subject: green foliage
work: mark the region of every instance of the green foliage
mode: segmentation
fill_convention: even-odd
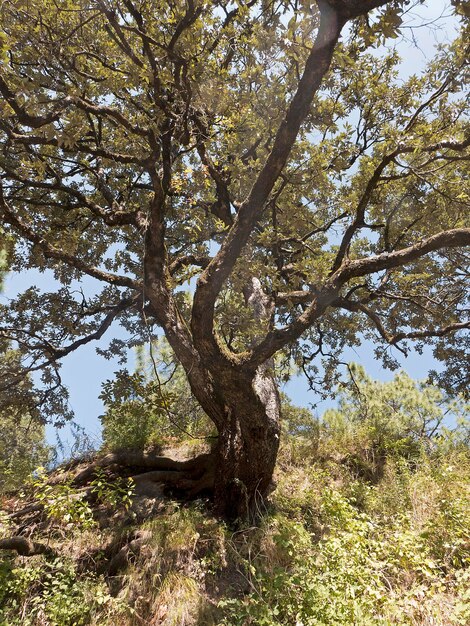
[[[140,619],[149,623],[158,616],[164,626],[179,626],[185,624],[200,624],[206,626],[213,626],[213,607],[207,604],[203,587],[204,583],[217,584],[218,576],[227,565],[227,548],[228,532],[222,523],[209,515],[203,507],[193,504],[186,506],[179,506],[175,502],[167,508],[164,515],[159,515],[143,524],[142,531],[148,538],[146,551],[131,564],[123,574],[123,587],[120,596],[127,606],[123,608],[124,624],[133,623],[132,619],[137,612]],[[137,603],[132,601],[137,597]]]
[[[34,498],[43,506],[48,518],[61,524],[73,524],[83,529],[89,529],[95,526],[92,509],[87,500],[87,495],[73,487],[70,481],[57,484],[50,484],[44,468],[38,468],[31,482],[34,489]],[[98,469],[95,473],[95,477],[90,484],[91,495],[95,497],[97,501],[115,511],[120,508],[129,511],[134,493],[134,486],[132,478],[111,477],[102,470]]]
[[[103,607],[112,603],[112,599],[102,578],[90,576],[79,578],[72,561],[63,559],[53,559],[48,561],[43,560],[32,565],[28,564],[18,568],[12,567],[10,563],[3,561],[0,565],[0,600],[2,592],[4,601],[0,603],[0,626],[35,626],[40,623],[50,626],[83,626],[90,623],[90,618]]]
[[[219,604],[224,616],[219,622],[225,626],[263,625],[268,626],[403,626],[435,624],[446,626],[466,624],[470,613],[470,598],[466,589],[470,559],[470,461],[467,426],[464,419],[468,407],[457,399],[449,400],[434,386],[417,383],[401,372],[389,383],[374,382],[360,367],[351,366],[349,383],[340,389],[338,410],[327,410],[320,422],[289,407],[288,433],[292,414],[300,418],[301,428],[284,443],[274,499],[275,512],[266,516],[250,551],[239,551],[240,566],[249,578],[251,592],[242,598],[224,598]],[[458,424],[451,430],[442,427],[443,419],[450,416]]]
[[[305,368],[322,391],[335,384],[339,357],[346,346],[359,345],[364,335],[378,344],[377,355],[387,366],[397,367],[388,349],[391,342],[407,352],[410,343],[433,345],[435,357],[450,365],[439,377],[452,389],[469,387],[460,368],[466,356],[464,246],[468,241],[468,101],[465,90],[468,33],[463,19],[455,40],[439,47],[423,72],[403,77],[399,50],[386,44],[414,26],[438,22],[454,33],[445,17],[428,19],[423,2],[410,12],[407,0],[385,1],[368,15],[372,2],[356,0],[360,15],[344,29],[331,58],[322,58],[328,46],[314,46],[322,7],[349,6],[349,1],[254,3],[188,2],[103,2],[92,9],[84,2],[42,0],[1,4],[0,167],[3,192],[1,222],[14,244],[10,257],[12,271],[50,271],[61,285],[47,293],[33,286],[0,308],[3,326],[18,342],[21,360],[44,369],[46,417],[70,415],[55,359],[102,335],[112,322],[121,323],[133,339],[114,339],[101,353],[124,356],[128,347],[144,342],[162,326],[189,373],[193,357],[206,373],[211,359],[237,358],[273,330],[265,345],[279,350],[283,358]],[[243,288],[257,276],[273,308],[273,329],[244,303]],[[201,310],[191,311],[200,300],[207,303],[208,326],[199,344],[191,336],[191,317],[201,322]],[[217,286],[213,278],[197,282],[201,300],[184,293],[212,259],[210,276],[226,273]],[[76,285],[91,276],[103,288],[84,295]],[[159,416],[134,415],[137,432]],[[387,272],[387,281],[377,283],[378,270]],[[205,288],[215,293],[212,304],[202,292]],[[150,213],[156,218],[155,228],[147,228]],[[230,261],[221,259],[230,241]],[[460,15],[465,2],[453,2]],[[205,364],[203,350],[214,351]],[[120,445],[124,432],[112,436]],[[240,206],[245,217],[235,221]]]
[[[281,410],[283,430],[283,435],[289,438],[307,437],[312,439],[318,435],[319,424],[310,410],[304,407],[295,406],[286,393],[281,392]]]
[[[21,487],[36,467],[47,463],[50,457],[51,449],[45,442],[45,431],[43,422],[34,418],[28,409],[29,403],[28,391],[30,386],[30,381],[27,377],[20,386],[16,396],[0,391],[0,494]],[[5,373],[10,373],[16,369],[18,358],[18,351],[11,348],[11,343],[0,334],[0,381]],[[12,242],[4,236],[4,232],[0,227],[0,294],[2,287],[2,282],[8,268],[8,256],[7,252]]]
[[[103,440],[105,447],[113,450],[128,448],[141,449],[173,439],[179,440],[209,435],[214,430],[207,417],[194,397],[181,365],[179,365],[166,341],[160,340],[152,345],[151,354],[146,356],[144,347],[138,347],[136,371],[131,374],[125,370],[117,372],[114,379],[105,382],[100,397],[106,407],[106,413],[100,417],[103,428]]]
[[[332,453],[335,446],[352,466],[356,465],[356,471],[372,478],[382,471],[385,457],[389,458],[414,460],[418,463],[424,449],[436,451],[440,445],[458,445],[457,437],[465,447],[465,416],[468,412],[468,406],[460,398],[448,399],[439,388],[428,384],[416,382],[404,372],[398,373],[390,382],[384,383],[371,379],[359,365],[351,364],[349,368],[349,380],[338,389],[339,408],[327,410],[322,419],[322,433],[325,453]],[[444,418],[460,424],[455,435],[444,433]]]
[[[300,496],[281,483],[277,497],[282,512],[267,517],[260,531],[260,543],[255,558],[242,559],[244,569],[248,573],[252,592],[242,599],[225,599],[220,604],[225,616],[220,623],[229,626],[263,625],[268,626],[376,626],[404,625],[436,623],[445,626],[463,624],[470,607],[459,595],[465,587],[465,569],[470,564],[468,512],[468,487],[469,465],[448,477],[437,463],[418,473],[409,473],[405,487],[397,469],[394,480],[400,484],[405,505],[397,510],[389,508],[385,516],[378,514],[377,500],[387,497],[385,485],[368,486],[362,490],[361,503],[352,495],[351,484],[323,486],[324,475],[309,471],[300,484]],[[438,492],[430,495],[419,492],[424,475]],[[459,495],[455,506],[450,506],[445,495],[450,487]]]
[[[44,426],[25,416],[14,416],[0,413],[0,428],[1,432],[0,445],[0,493],[4,493],[21,487],[37,467],[45,464],[49,461],[51,454],[51,448],[45,442],[45,435]]]
[[[209,515],[203,504],[180,505],[171,502],[136,530],[144,541],[140,553],[135,555],[119,577],[118,599],[111,598],[110,589],[99,575],[79,573],[71,560],[34,557],[21,565],[10,556],[0,564],[0,626],[20,626],[18,615],[26,615],[29,626],[122,626],[159,619],[163,626],[190,624],[205,626],[465,626],[470,616],[469,578],[470,552],[470,458],[464,414],[466,405],[446,399],[435,388],[415,383],[401,373],[388,383],[373,382],[360,368],[352,367],[350,385],[341,389],[339,410],[326,412],[324,419],[316,420],[284,399],[289,415],[271,506],[263,512],[259,525],[231,529]],[[103,537],[69,483],[45,488],[44,477],[37,476],[36,494],[48,513],[61,526],[47,536],[57,551],[66,537],[65,554],[78,539],[75,528],[85,535],[87,553],[89,543],[101,545]],[[98,505],[128,509],[132,486],[98,470],[90,486]],[[454,429],[433,430],[449,407],[462,418]],[[136,518],[127,510],[125,523],[136,524]],[[370,472],[358,471],[360,458]],[[381,421],[385,412],[393,423]],[[375,464],[380,450],[380,473]],[[2,533],[8,537],[7,519]]]
[[[129,374],[125,371],[116,372],[115,379],[103,383],[103,390],[100,396],[106,407],[106,413],[100,417],[103,428],[103,440],[106,446],[112,449],[132,448],[141,449],[146,445],[159,442],[159,433],[164,417],[164,401],[159,386],[156,382],[148,383],[143,375],[137,372]]]
[[[94,524],[93,516],[91,508],[85,499],[85,494],[79,492],[68,483],[58,484],[49,484],[47,475],[43,468],[38,468],[37,472],[32,481],[35,499],[43,506],[47,516],[51,519],[66,524],[70,523],[78,525],[83,528],[91,528]]]
[[[115,510],[121,507],[128,511],[132,504],[132,498],[134,494],[134,483],[131,477],[126,478],[116,477],[110,478],[106,472],[98,468],[95,472],[95,478],[90,482],[92,491],[100,502],[110,507]]]

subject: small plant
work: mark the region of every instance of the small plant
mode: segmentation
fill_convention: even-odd
[[[134,494],[134,483],[131,477],[125,478],[112,478],[102,469],[98,468],[95,473],[95,478],[91,483],[92,491],[100,502],[114,508],[123,507],[126,511],[129,510],[132,504],[132,498]]]
[[[83,626],[90,623],[91,616],[111,607],[114,602],[107,590],[103,579],[89,574],[81,579],[71,561],[57,558],[32,565],[16,568],[4,562],[0,568],[0,599],[2,603],[0,609],[0,626],[35,626],[39,624],[47,624],[47,626]]]
[[[35,491],[35,497],[38,502],[42,504],[46,513],[49,518],[62,523],[72,523],[80,525],[83,528],[91,528],[95,524],[92,511],[89,505],[85,500],[85,494],[79,492],[72,487],[69,482],[56,485],[49,484],[45,470],[41,467],[36,470],[36,474],[32,481]]]
[[[83,529],[92,528],[95,524],[91,507],[85,500],[86,494],[76,490],[69,482],[53,485],[49,484],[46,471],[42,467],[37,469],[32,482],[35,492],[35,499],[42,504],[48,517],[61,523],[72,523],[77,524]],[[101,503],[114,508],[123,507],[126,511],[130,509],[134,492],[133,478],[121,478],[111,479],[103,470],[99,469],[95,472],[95,477],[91,484],[91,491]]]

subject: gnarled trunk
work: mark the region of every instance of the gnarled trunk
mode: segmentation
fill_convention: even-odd
[[[219,432],[216,460],[214,490],[214,503],[216,512],[227,519],[246,518],[259,513],[264,500],[270,489],[279,446],[280,424],[280,410],[278,390],[267,366],[262,366],[252,379],[242,375],[233,377],[230,389],[225,390],[224,397],[227,401],[225,418]]]
[[[275,429],[265,429],[248,427],[238,420],[237,416],[233,416],[232,426],[219,435],[214,488],[214,500],[215,512],[227,520],[244,519],[254,516],[262,510],[263,503],[269,491],[276,460],[279,442],[278,434]]]
[[[229,361],[222,351],[208,350],[209,357],[206,363],[211,385],[213,398],[217,398],[218,415],[209,415],[217,427],[219,437],[215,455],[214,500],[216,512],[226,519],[246,518],[257,514],[262,503],[270,489],[279,446],[280,426],[280,403],[278,390],[273,375],[273,364],[271,359],[254,370]],[[253,316],[262,325],[269,324],[272,311],[272,302],[263,290],[260,280],[253,276],[244,288],[245,304],[252,310]],[[191,373],[187,371],[194,394],[202,404],[208,386],[202,388],[192,380]]]
[[[245,518],[256,512],[269,491],[279,446],[280,424],[280,406],[278,390],[273,377],[272,362],[268,361],[255,369],[247,369],[229,357],[219,345],[214,335],[204,338],[196,348],[175,307],[170,307],[156,287],[152,286],[156,301],[152,301],[153,313],[165,329],[166,336],[185,370],[192,392],[208,416],[214,423],[218,432],[213,483],[215,508],[217,513],[227,519]],[[253,276],[244,290],[246,304],[253,311],[253,317],[262,324],[269,324],[272,311],[272,300],[264,293],[260,280]],[[199,320],[193,320],[197,327]]]

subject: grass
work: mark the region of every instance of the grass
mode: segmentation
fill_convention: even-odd
[[[81,529],[56,517],[48,525],[34,531],[38,540],[47,541],[57,552],[57,556],[24,558],[6,553],[0,565],[0,626],[232,626],[462,626],[470,622],[469,572],[470,550],[470,458],[467,444],[449,433],[430,445],[380,446],[361,424],[360,433],[316,427],[295,437],[285,436],[276,474],[277,488],[266,512],[258,525],[232,530],[211,516],[204,503],[182,506],[168,500],[165,510],[149,520],[138,522],[129,509],[107,526],[104,522]],[[141,549],[116,576],[109,577],[80,566],[85,556],[100,563],[99,550],[128,533],[139,531],[146,539]],[[0,518],[0,534],[9,534],[4,516]]]

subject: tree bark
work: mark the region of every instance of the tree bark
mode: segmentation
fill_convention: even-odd
[[[228,520],[252,518],[258,514],[270,489],[279,446],[280,426],[280,406],[278,392],[269,370],[266,366],[261,366],[252,377],[241,374],[232,378],[230,389],[225,389],[224,395],[227,403],[223,425],[219,430],[219,436],[216,454],[214,489],[214,505],[216,513]]]
[[[271,358],[254,370],[242,366],[234,367],[229,376],[224,376],[221,388],[222,396],[226,402],[224,419],[220,423],[214,487],[214,499],[216,512],[227,519],[248,518],[255,516],[260,512],[264,501],[270,489],[279,446],[280,428],[280,401],[277,387],[273,374],[273,363]],[[272,302],[265,293],[258,278],[252,277],[244,289],[245,303],[253,311],[253,317],[263,324],[269,324],[272,311]]]

